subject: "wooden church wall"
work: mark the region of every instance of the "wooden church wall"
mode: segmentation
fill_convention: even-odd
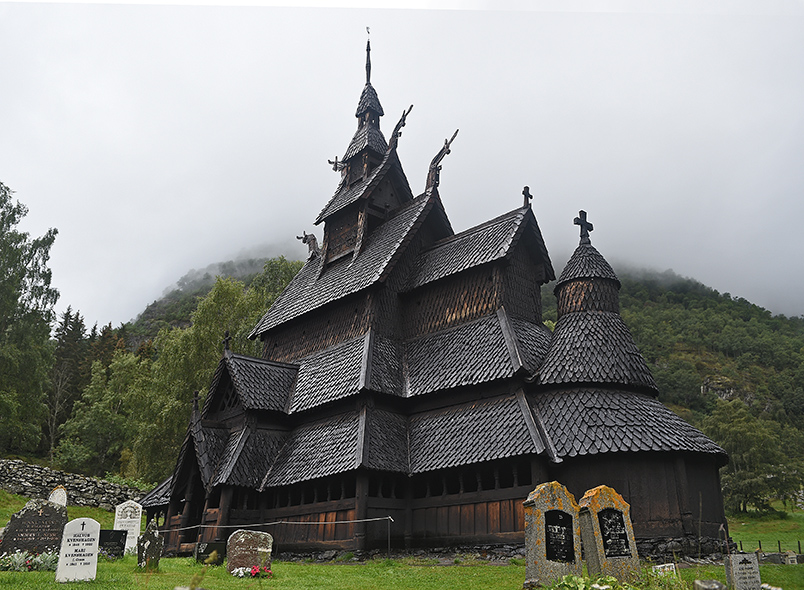
[[[499,270],[491,265],[485,265],[474,269],[433,282],[418,289],[406,296],[403,305],[403,324],[408,338],[437,331],[475,319],[494,312],[499,308],[501,291],[501,278]]]
[[[511,258],[510,263],[504,270],[504,276],[503,283],[504,287],[503,304],[507,312],[513,316],[521,317],[536,322],[540,322],[542,317],[541,294],[536,278],[543,274],[525,250],[524,245],[520,244]]]
[[[289,362],[364,334],[369,325],[371,314],[368,293],[360,293],[333,304],[306,317],[271,331],[265,339],[263,347],[263,358],[280,362]]]
[[[714,458],[697,458],[688,457],[685,461],[689,502],[693,529],[697,533],[699,525],[702,535],[716,538],[719,534],[723,534],[719,529],[721,525],[727,526],[721,492],[721,485],[718,468]]]

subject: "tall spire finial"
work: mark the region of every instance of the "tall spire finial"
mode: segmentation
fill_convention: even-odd
[[[367,39],[366,54],[367,52],[366,61],[366,84],[370,84],[371,67],[370,56],[370,50],[371,52],[370,43],[370,38]],[[366,27],[367,33],[370,37],[370,32],[369,27]]]

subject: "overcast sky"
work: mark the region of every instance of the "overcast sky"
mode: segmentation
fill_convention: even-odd
[[[609,261],[674,271],[782,314],[804,315],[804,261],[800,236],[804,219],[804,11],[801,2],[650,2],[651,13],[630,2],[506,2],[501,10],[484,10],[485,2],[421,2],[422,9],[241,6],[0,3],[0,178],[30,210],[23,229],[39,236],[50,226],[60,230],[50,258],[54,284],[62,293],[57,309],[80,309],[88,325],[129,321],[186,271],[263,248],[301,258],[305,251],[293,237],[305,231],[323,235],[313,222],[339,182],[326,160],[342,156],[356,127],[355,110],[365,79],[366,26],[371,27],[372,80],[386,113],[381,124],[387,138],[403,109],[413,104],[398,150],[414,193],[423,191],[429,161],[457,127],[461,129],[443,165],[440,193],[456,232],[521,206],[523,185],[530,185],[534,208],[557,274],[579,241],[573,218],[584,208],[595,227],[591,241]]]

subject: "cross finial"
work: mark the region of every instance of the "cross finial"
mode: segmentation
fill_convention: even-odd
[[[579,217],[574,218],[574,224],[580,226],[581,230],[580,234],[581,240],[581,244],[590,244],[589,232],[593,231],[593,224],[587,221],[586,216],[587,214],[584,210],[579,211]]]
[[[226,351],[230,350],[230,344],[231,338],[230,333],[227,329],[224,334],[224,338],[222,342],[224,346],[224,350]]]
[[[200,395],[200,393],[198,390],[194,391],[193,400],[193,410],[196,411],[199,409]]]
[[[529,186],[524,186],[522,193],[524,197],[524,202],[523,206],[526,207],[530,206],[530,202],[533,197],[530,193],[529,190]]]

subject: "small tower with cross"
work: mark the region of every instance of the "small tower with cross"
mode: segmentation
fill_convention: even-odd
[[[579,216],[574,219],[574,224],[579,225],[581,229],[580,234],[580,244],[591,244],[589,233],[594,229],[592,223],[587,221],[587,213],[581,209],[579,212]]]

